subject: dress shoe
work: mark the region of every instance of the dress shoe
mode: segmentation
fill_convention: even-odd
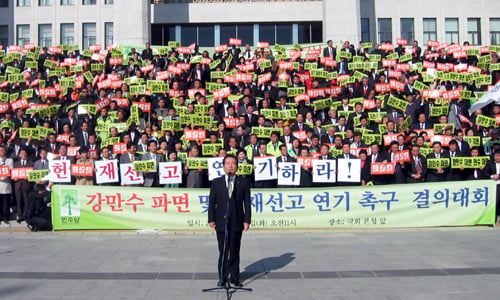
[[[218,280],[217,286],[220,287],[225,287],[226,285],[226,281],[224,281],[220,280],[219,282]]]
[[[3,222],[6,224],[9,224],[9,220],[7,218],[3,218]]]
[[[16,222],[17,220],[17,223],[21,224],[20,223],[24,221],[24,219],[22,218],[17,218]]]
[[[241,287],[244,285],[238,280],[234,281],[231,281],[231,285],[235,287]]]

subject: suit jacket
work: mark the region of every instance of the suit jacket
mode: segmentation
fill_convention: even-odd
[[[71,122],[69,118],[64,118],[60,123],[61,129],[60,127],[60,132],[62,132],[62,128],[64,124],[68,124],[70,125],[70,129],[72,133],[74,133],[78,131],[80,123],[79,122],[76,118],[73,118],[73,122],[71,125]]]
[[[323,57],[333,57],[335,60],[336,54],[336,49],[335,47],[331,47],[332,49],[332,54],[334,55],[330,55],[330,51],[329,46],[326,46],[323,50]]]
[[[14,181],[14,188],[17,192],[22,190],[26,191],[30,191],[31,189],[32,184],[26,179],[19,179]],[[34,165],[33,161],[27,160],[25,166],[21,166],[21,160],[17,160],[19,161],[14,162],[13,168],[25,168],[34,167]]]
[[[45,160],[45,162],[42,167],[42,160],[40,159],[34,162],[34,170],[48,170],[48,164],[49,164],[48,160]]]
[[[291,130],[292,132],[299,131],[300,131],[299,125],[297,124],[295,124],[291,126]],[[302,130],[307,130],[311,127],[310,126],[304,123],[302,123]]]
[[[289,155],[287,155],[286,158],[286,162],[296,162],[296,159]],[[276,158],[277,163],[282,162],[283,162],[283,157],[281,156]]]
[[[119,159],[119,163],[122,164],[126,164],[131,163],[130,157],[128,152],[123,154],[122,154]],[[141,155],[138,155],[137,153],[135,154],[134,155],[134,161],[140,161],[141,159]]]
[[[441,173],[441,174],[437,172],[437,169],[430,169],[428,170],[427,179],[428,182],[433,182],[446,181],[447,178],[451,168],[442,169],[444,170],[444,173]],[[440,158],[450,158],[449,153],[443,151],[440,155]],[[432,158],[436,158],[436,156],[434,152],[431,153],[427,155],[427,159]]]
[[[483,169],[484,175],[484,177],[489,178],[493,175],[498,174],[496,168],[496,164],[494,160],[495,159],[490,159],[487,164],[485,168]]]
[[[146,187],[150,187],[158,185],[159,180],[158,175],[158,171],[152,172],[144,173],[144,186]],[[164,155],[156,153],[156,157],[157,169],[158,170],[158,163],[159,163],[164,161]],[[152,160],[152,157],[150,152],[146,152],[148,153],[142,155],[140,160]]]
[[[243,231],[243,223],[251,223],[250,185],[245,177],[238,176],[234,179],[232,195],[229,198],[226,180],[226,176],[222,176],[212,181],[210,190],[208,216],[208,222],[215,222],[217,231],[225,231],[225,222],[227,215],[227,208],[229,203],[228,231]]]
[[[410,175],[415,174],[416,174],[416,165],[414,160],[411,156],[411,161],[406,164],[405,167],[406,179],[408,183],[413,183],[422,182],[425,180],[427,173],[427,169],[426,160],[423,156],[419,154],[418,158],[422,167],[422,170],[420,179],[415,179]]]

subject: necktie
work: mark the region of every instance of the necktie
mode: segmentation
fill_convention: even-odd
[[[425,127],[423,122],[422,124],[421,122],[421,129],[426,129],[423,127]]]
[[[55,146],[53,143],[51,147],[52,149],[52,153],[55,153]]]
[[[302,132],[302,124],[299,124],[299,128]]]
[[[286,162],[287,160],[286,156],[283,156],[283,162]]]
[[[415,170],[417,174],[421,174],[421,173],[423,169],[419,159],[417,158],[419,157],[416,157],[414,158],[415,162]]]
[[[152,159],[152,160],[156,160],[156,155],[154,154],[151,155]]]
[[[23,160],[21,160],[21,166],[24,167],[25,165],[25,161]]]
[[[84,142],[84,146],[87,147],[88,141],[87,133],[85,132],[83,132]]]
[[[333,138],[334,137],[330,136],[330,141],[333,145]]]
[[[42,159],[42,169],[44,169],[45,163],[44,159],[43,161]]]
[[[134,155],[131,154],[130,156],[130,160],[133,164],[134,160]]]
[[[228,194],[229,198],[231,198],[233,189],[232,185],[232,181],[231,177],[228,177],[228,183],[227,181],[228,189]]]

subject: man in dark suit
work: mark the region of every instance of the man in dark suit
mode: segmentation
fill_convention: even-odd
[[[218,266],[219,278],[218,287],[226,287],[229,275],[230,275],[231,284],[237,287],[241,287],[239,275],[239,265],[240,259],[239,255],[242,235],[243,230],[247,231],[250,227],[251,221],[250,186],[248,180],[242,177],[235,175],[238,165],[237,159],[233,156],[226,156],[223,161],[223,167],[225,175],[218,178],[212,181],[209,198],[208,221],[210,226],[216,230],[218,243],[219,255]]]
[[[69,109],[67,117],[61,120],[60,124],[61,128],[60,128],[59,132],[62,132],[62,126],[65,126],[63,125],[68,124],[70,126],[70,130],[73,134],[77,132],[80,124],[78,120],[76,119],[75,110],[76,109],[73,108]]]
[[[497,183],[496,190],[496,211],[497,221],[500,214],[500,183],[499,185],[500,179],[500,150],[499,152],[498,150],[494,152],[493,156],[487,164],[484,170],[485,175],[496,182]]]
[[[18,179],[14,181],[15,196],[17,207],[17,222],[19,223],[24,220],[24,210],[28,203],[28,195],[32,188],[32,184],[26,179]],[[19,152],[19,158],[14,164],[14,168],[33,168],[34,166],[33,161],[28,160],[28,154],[26,149],[22,148]]]
[[[334,47],[333,46],[332,40],[328,40],[327,43],[327,48],[326,46],[323,50],[323,57],[331,57],[335,59],[336,55],[336,48]]]
[[[419,153],[421,147],[414,145],[411,149],[410,156],[411,154],[411,161],[407,163],[405,170],[406,172],[406,183],[418,183],[424,182],[427,174],[427,167],[425,158]]]
[[[374,142],[370,145],[371,151],[371,155],[368,156],[366,161],[371,174],[371,164],[374,163],[378,163],[387,162],[387,158],[386,158],[384,153],[380,151],[380,145],[375,142]],[[385,175],[371,175],[371,180],[375,185],[386,184],[387,184],[389,180],[389,176]]]
[[[427,176],[427,182],[435,182],[446,181],[450,168],[438,168],[436,169],[429,169]],[[448,158],[449,160],[449,154],[445,151],[442,150],[441,143],[439,142],[435,142],[434,141],[433,146],[434,151],[431,153],[427,155],[427,159],[433,159]]]

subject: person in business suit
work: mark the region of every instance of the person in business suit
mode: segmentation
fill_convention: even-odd
[[[374,163],[385,163],[387,162],[387,158],[386,158],[384,153],[380,151],[380,145],[375,142],[374,142],[370,145],[371,151],[371,155],[367,156],[367,164],[370,171],[370,179],[372,180],[375,185],[386,184],[388,183],[389,179],[387,175],[371,175],[371,164]]]
[[[497,183],[496,190],[496,211],[497,221],[500,214],[500,151],[498,150],[494,152],[493,156],[487,164],[484,170],[486,176],[493,180]]]
[[[478,168],[472,169],[466,169],[464,170],[465,174],[465,180],[477,180],[490,178],[485,174],[485,169],[486,165]],[[472,157],[476,157],[480,156],[480,152],[478,147],[473,147],[470,152],[470,156]]]
[[[156,153],[157,147],[157,142],[153,140],[152,140],[148,142],[148,148],[149,152],[145,154],[142,155],[141,160],[154,160],[156,163],[156,171],[154,172],[147,172],[149,171],[144,172],[144,186],[146,187],[150,187],[159,186],[158,167],[159,163],[164,161],[164,156],[160,154]]]
[[[24,210],[28,203],[28,194],[33,188],[31,183],[26,179],[18,179],[14,181],[14,189],[17,208],[17,222],[19,223],[24,220]],[[26,149],[22,148],[19,152],[19,158],[14,164],[14,168],[26,168],[35,167],[32,161],[28,160],[28,154]]]
[[[9,209],[10,201],[12,190],[12,186],[10,177],[0,177],[0,208],[1,218],[4,223],[9,224],[10,213]],[[0,166],[8,166],[11,170],[14,164],[12,159],[7,157],[7,150],[4,145],[0,145]]]
[[[405,170],[406,176],[406,183],[418,183],[424,182],[427,174],[427,167],[426,160],[420,153],[420,147],[416,145],[413,145],[410,152],[411,157],[411,161],[407,163]]]
[[[296,159],[289,155],[287,146],[285,144],[281,144],[279,147],[279,150],[281,154],[281,156],[277,157],[276,160],[276,164],[281,163],[292,162],[296,162]],[[277,185],[278,188],[283,188],[292,187],[294,186],[288,185]]]
[[[137,146],[133,143],[132,142],[127,144],[127,153],[125,153],[120,156],[119,163],[121,164],[125,164],[132,163],[136,161],[140,161],[141,160],[141,156],[136,153],[137,149]]]
[[[450,168],[440,168],[436,169],[429,169],[428,173],[427,174],[427,182],[435,182],[446,181],[447,178],[450,170]],[[440,142],[435,142],[434,141],[433,146],[434,151],[431,153],[427,155],[427,159],[431,158],[449,158],[449,154],[445,151],[442,150],[442,147]]]
[[[223,162],[223,168],[225,175],[213,180],[211,185],[209,198],[208,221],[209,225],[216,230],[218,243],[219,254],[218,265],[219,279],[218,286],[223,287],[227,286],[229,274],[231,284],[237,287],[241,287],[239,267],[240,258],[239,254],[240,250],[242,231],[248,231],[251,221],[250,186],[248,180],[239,176],[235,175],[238,165],[237,159],[233,156],[225,156]],[[225,250],[223,246],[227,246]]]
[[[336,55],[336,48],[334,47],[333,46],[332,40],[328,40],[327,43],[327,48],[326,46],[323,50],[323,57],[331,57],[335,59]]]

